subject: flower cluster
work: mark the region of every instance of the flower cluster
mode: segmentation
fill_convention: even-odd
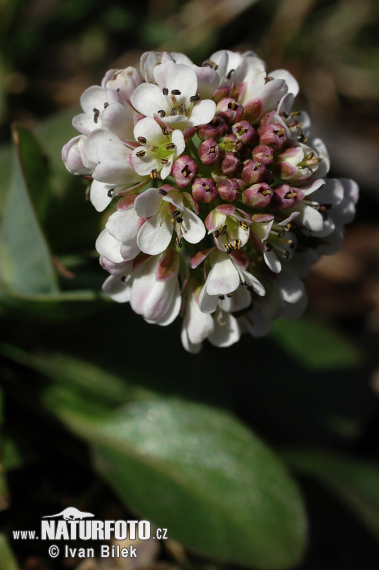
[[[104,291],[116,302],[126,302],[149,323],[168,325],[179,315],[183,316],[182,343],[189,352],[198,352],[204,339],[217,346],[230,346],[246,331],[255,336],[266,335],[277,317],[296,319],[306,306],[306,295],[302,280],[319,256],[336,252],[340,246],[345,224],[352,220],[358,195],[357,185],[352,180],[327,178],[329,167],[328,155],[322,140],[310,138],[310,121],[307,114],[292,108],[299,84],[285,69],[267,73],[264,63],[252,52],[236,53],[225,50],[215,53],[198,68],[184,54],[147,52],[142,56],[140,73],[134,68],[108,71],[100,86],[92,86],[83,93],[81,100],[83,112],[74,118],[73,125],[81,133],[66,144],[62,152],[64,163],[71,173],[84,175],[90,182],[90,199],[97,211],[103,211],[115,197],[118,202],[96,242],[101,264],[110,274],[103,286]]]

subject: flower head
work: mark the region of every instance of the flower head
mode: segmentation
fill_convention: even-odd
[[[133,67],[107,71],[100,86],[89,87],[80,98],[83,111],[72,122],[79,133],[64,146],[61,155],[68,170],[91,181],[90,200],[98,211],[103,211],[114,198],[118,198],[117,210],[111,214],[96,243],[102,267],[110,274],[103,287],[106,294],[119,303],[130,302],[132,309],[148,322],[164,326],[170,324],[180,313],[183,317],[182,342],[185,349],[197,353],[206,338],[215,346],[226,347],[238,341],[243,331],[255,337],[267,334],[277,317],[299,318],[307,303],[302,279],[321,254],[332,254],[340,247],[345,224],[353,220],[358,194],[358,187],[352,180],[328,178],[329,162],[327,151],[321,140],[311,138],[310,120],[307,114],[292,107],[299,88],[296,80],[285,70],[266,71],[265,63],[253,52],[237,53],[222,49],[198,66],[182,53],[148,52],[141,57],[140,73]]]

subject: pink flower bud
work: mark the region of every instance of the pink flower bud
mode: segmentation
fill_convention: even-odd
[[[248,184],[254,184],[260,182],[267,181],[266,179],[268,176],[272,178],[272,174],[268,171],[266,167],[263,163],[251,160],[246,161],[242,170],[242,174],[241,175],[243,180]]]
[[[278,149],[282,148],[287,141],[287,138],[285,130],[281,125],[277,124],[267,124],[265,125],[261,125],[258,129],[258,133],[260,137],[260,144],[269,146],[274,149]]]
[[[217,144],[215,140],[210,138],[201,143],[198,149],[199,158],[203,164],[209,166],[214,165],[221,156],[221,151]]]
[[[191,139],[196,133],[196,127],[188,127],[184,129],[183,134],[184,138],[186,141]]]
[[[228,82],[228,84],[221,85],[214,93],[212,97],[213,100],[217,103],[222,99],[226,97],[230,97],[231,93],[231,86]]]
[[[258,120],[262,113],[264,108],[264,103],[263,99],[259,98],[255,98],[245,103],[244,108],[244,113],[243,118],[252,123],[254,123]]]
[[[241,189],[241,182],[243,183],[243,181],[239,181],[236,177],[231,179],[225,179],[218,183],[217,187],[219,195],[223,200],[228,201],[232,201],[238,199]]]
[[[192,185],[192,194],[195,199],[199,202],[204,203],[208,203],[213,201],[218,195],[216,185],[214,181],[210,178],[196,178]]]
[[[254,149],[252,153],[252,156],[255,161],[262,163],[267,166],[273,164],[273,150],[271,147],[264,145],[259,145],[254,148]]]
[[[198,170],[198,166],[196,162],[190,156],[184,155],[178,158],[174,163],[172,168],[171,173],[174,177],[177,184],[180,188],[184,188],[190,184],[190,183],[196,175]]]
[[[228,130],[228,126],[224,120],[219,116],[216,115],[213,120],[209,123],[204,125],[199,125],[197,128],[197,133],[200,139],[203,140],[211,138],[216,139],[220,138],[225,135]]]
[[[273,195],[273,190],[267,183],[261,182],[262,183],[255,184],[249,188],[245,190],[242,194],[242,200],[245,205],[252,206],[256,208],[263,208],[267,206],[270,202]]]
[[[252,125],[245,120],[241,120],[232,126],[232,131],[235,136],[244,144],[249,144],[257,137],[256,132]]]
[[[297,188],[292,187],[287,184],[282,184],[275,187],[272,202],[275,207],[279,209],[289,208],[295,205],[301,201],[305,197],[302,191]]]
[[[244,108],[233,99],[231,98],[225,97],[218,102],[216,109],[216,114],[220,116],[230,125],[234,124],[242,119]]]
[[[238,159],[233,152],[227,152],[224,157],[221,164],[221,167],[223,174],[228,175],[234,174],[239,164],[239,160]]]

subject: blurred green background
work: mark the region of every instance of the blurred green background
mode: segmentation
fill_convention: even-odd
[[[0,193],[1,237],[8,248],[0,249],[0,280],[2,420],[0,510],[0,568],[25,570],[67,568],[67,561],[48,559],[46,545],[12,541],[11,529],[36,528],[40,517],[72,505],[97,514],[97,518],[131,518],[136,512],[164,526],[180,544],[163,545],[157,561],[148,564],[203,569],[238,566],[330,570],[377,569],[379,562],[379,403],[378,341],[379,325],[379,189],[376,171],[379,153],[379,85],[378,2],[371,0],[212,0],[124,2],[113,0],[2,0],[0,24]],[[199,64],[217,49],[255,50],[271,70],[285,67],[301,84],[297,107],[310,112],[314,134],[324,140],[332,158],[331,176],[355,178],[362,190],[356,220],[348,229],[342,250],[332,257],[320,259],[306,283],[310,301],[306,316],[299,323],[278,322],[268,340],[246,337],[230,349],[217,349],[205,343],[200,356],[187,355],[180,344],[180,320],[166,329],[148,325],[129,308],[105,301],[100,292],[104,275],[94,251],[94,242],[109,213],[98,214],[85,198],[86,182],[66,172],[59,156],[62,145],[76,134],[71,125],[82,92],[90,85],[99,84],[106,70],[139,64],[139,57],[146,50],[182,51]],[[23,226],[35,237],[21,239]],[[304,507],[308,518],[308,532],[304,530]]]

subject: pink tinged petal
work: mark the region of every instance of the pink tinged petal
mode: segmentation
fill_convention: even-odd
[[[216,320],[214,332],[209,335],[208,339],[214,346],[221,347],[226,347],[230,346],[239,341],[241,333],[237,320],[231,315],[227,313],[223,313],[221,320],[222,326],[217,318]]]
[[[180,256],[176,251],[169,247],[163,254],[159,260],[155,270],[155,277],[157,281],[166,281],[170,279],[177,273],[179,264]]]
[[[138,216],[142,218],[148,218],[156,214],[161,206],[162,196],[157,188],[149,188],[137,197],[134,203],[134,207],[136,211]]]
[[[277,255],[272,249],[271,251],[264,251],[264,258],[265,262],[271,271],[275,273],[280,273],[282,267]]]
[[[196,126],[209,123],[214,118],[216,111],[216,103],[210,99],[206,99],[201,101],[195,105],[192,111],[187,123],[186,127]]]
[[[114,237],[110,235],[106,229],[101,232],[96,241],[95,247],[99,254],[102,255],[114,263],[120,263],[124,261],[123,257],[122,257],[120,252],[121,242],[117,241]]]
[[[220,213],[217,209],[213,209],[207,216],[205,220],[205,225],[209,232],[210,233],[214,232],[216,230],[224,223],[226,219],[226,215],[224,215],[221,211]]]
[[[193,64],[189,57],[182,53],[178,52],[170,52],[170,54],[169,54],[173,59],[176,64],[184,64],[188,66],[194,65]]]
[[[235,292],[233,293],[231,297],[227,296],[223,299],[219,301],[219,305],[222,310],[229,313],[237,312],[246,308],[251,304],[251,295],[246,286],[239,286]]]
[[[177,129],[172,132],[172,139],[171,137],[172,143],[176,146],[175,150],[175,154],[177,157],[181,155],[184,152],[185,148],[185,142],[183,134],[180,130]]]
[[[117,211],[110,216],[105,227],[110,234],[118,241],[123,242],[135,241],[139,228],[139,218],[133,208],[128,208],[130,209]]]
[[[197,76],[198,83],[197,90],[201,97],[205,99],[210,99],[215,91],[216,91],[220,84],[220,76],[217,69],[217,71],[209,67],[203,67],[193,66],[192,68],[195,72]]]
[[[183,195],[179,192],[175,190],[171,190],[167,195],[162,198],[163,201],[168,202],[172,204],[177,208],[181,210],[185,209],[184,208],[183,199]]]
[[[323,218],[322,214],[313,207],[306,205],[302,203],[296,204],[296,208],[300,213],[299,217],[297,218],[297,222],[302,225],[306,228],[312,231],[318,232],[323,229]]]
[[[131,289],[131,284],[122,280],[121,275],[112,275],[107,278],[102,287],[102,288],[107,294],[111,299],[117,302],[122,303],[130,301]]]
[[[230,256],[233,260],[236,266],[244,270],[246,269],[249,263],[249,259],[246,253],[243,249],[239,249],[237,250],[233,250],[230,255]]]
[[[177,298],[179,291],[178,284],[176,279],[172,279],[162,282],[157,282],[155,278],[155,266],[156,260],[153,259],[141,267],[139,275],[134,278],[131,296],[131,306],[136,313],[144,316],[144,318],[150,321],[157,321],[157,319],[164,318],[167,312],[171,308],[173,297]]]
[[[102,117],[102,124],[104,128],[108,129],[124,140],[133,140],[134,119],[135,113],[130,107],[119,103],[114,103],[109,105],[104,111]]]
[[[94,180],[93,181],[90,190],[90,200],[93,205],[98,212],[102,212],[109,204],[113,200],[112,191],[115,186],[111,184],[107,184]]]
[[[81,152],[81,148],[83,144],[85,138],[82,134],[78,136],[73,138],[65,144],[62,150],[62,159],[68,171],[73,174],[77,174],[88,175],[92,173],[93,168],[89,168],[84,165]]]
[[[269,76],[274,78],[275,79],[284,79],[288,87],[288,92],[292,94],[295,98],[296,97],[299,91],[299,85],[293,75],[286,70],[282,69],[278,69],[280,70],[276,70],[269,73]]]
[[[165,180],[170,174],[174,159],[173,155],[172,154],[169,158],[167,163],[165,164],[160,172],[160,176],[162,180]],[[161,166],[161,164],[158,165]]]
[[[216,248],[213,247],[200,251],[195,254],[191,260],[191,268],[194,269],[200,265],[206,258],[206,257]]]
[[[141,251],[150,255],[156,255],[162,253],[168,246],[171,240],[173,228],[169,215],[160,215],[157,213],[148,220],[146,222],[141,228],[138,233],[137,239],[137,243]]]
[[[226,254],[220,253],[219,251],[216,262],[212,267],[207,279],[206,286],[208,295],[224,295],[236,290],[240,283],[240,280],[238,272],[233,263]]]
[[[230,204],[224,204],[217,206],[216,209],[219,213],[220,212],[225,215],[232,215],[234,214],[236,210],[235,206],[234,206]]]
[[[182,224],[183,236],[186,241],[193,244],[199,243],[203,239],[205,235],[206,231],[204,224],[200,218],[193,212],[186,208],[183,212],[183,220]]]
[[[153,117],[160,110],[164,110],[167,114],[172,110],[168,108],[168,103],[160,88],[156,85],[148,83],[142,83],[136,88],[131,97],[131,101],[135,109],[141,113],[149,117]]]

